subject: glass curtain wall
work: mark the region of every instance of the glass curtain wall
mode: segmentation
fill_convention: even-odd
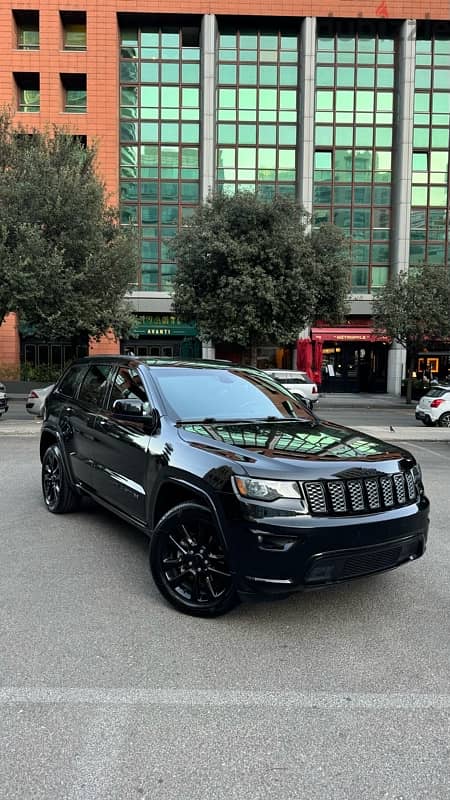
[[[192,214],[199,202],[200,182],[200,27],[191,23],[187,26],[149,25],[121,28],[120,93],[120,205],[122,223],[137,225],[141,239],[141,265],[137,286],[146,290],[170,290],[176,267],[170,252],[170,243],[183,219]]]
[[[437,29],[426,23],[418,23],[417,33],[414,108],[411,220],[410,263],[448,264],[449,170],[450,94],[450,24],[440,23]]]
[[[380,30],[375,23],[371,31],[367,23],[360,27],[358,23],[319,21],[317,39],[314,186],[314,221],[316,225],[329,221],[340,227],[350,239],[352,262],[352,291],[357,294],[375,291],[386,283],[389,271],[389,256],[393,127],[395,38],[385,23]]]
[[[239,23],[238,27],[219,21],[217,75],[217,90],[216,173],[218,190],[230,194],[244,190],[257,191],[261,196],[270,198],[277,194],[296,196],[296,165],[299,35],[293,23],[290,31],[281,31],[275,26],[268,30],[251,28]]]

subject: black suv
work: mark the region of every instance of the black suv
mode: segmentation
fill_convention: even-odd
[[[49,512],[62,513],[75,509],[87,494],[150,536],[150,566],[156,584],[166,599],[180,611],[199,616],[214,616],[229,611],[242,595],[284,595],[391,569],[421,556],[425,550],[428,526],[429,503],[424,494],[420,470],[413,456],[403,449],[333,423],[320,420],[270,376],[256,369],[218,362],[188,362],[114,356],[84,358],[70,365],[47,399],[40,445],[43,495]]]

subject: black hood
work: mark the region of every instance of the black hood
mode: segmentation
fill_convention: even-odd
[[[261,421],[198,423],[189,423],[182,425],[179,432],[184,441],[188,441],[194,446],[214,453],[230,461],[238,461],[249,474],[294,478],[299,477],[298,472],[306,470],[311,477],[316,470],[325,478],[324,465],[328,465],[326,475],[336,475],[349,468],[386,472],[393,472],[411,467],[416,461],[409,453],[396,445],[387,443],[355,430],[327,421],[304,422],[296,420],[272,421]]]

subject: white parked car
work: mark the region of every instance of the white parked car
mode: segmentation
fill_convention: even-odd
[[[26,409],[30,414],[42,417],[43,415],[45,400],[52,390],[54,386],[54,383],[46,387],[31,390],[26,401]]]
[[[319,397],[317,384],[308,377],[307,373],[296,370],[264,370],[294,394],[298,394],[305,399],[310,408],[318,401]]]
[[[441,385],[439,384],[432,387],[427,394],[422,397],[416,407],[415,414],[416,419],[422,421],[425,426],[433,426],[437,424],[442,427],[450,427],[450,385]]]

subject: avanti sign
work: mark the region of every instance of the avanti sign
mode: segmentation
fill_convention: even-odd
[[[136,319],[137,324],[130,330],[130,335],[134,337],[141,336],[164,336],[195,337],[199,335],[195,323],[183,323],[174,315],[156,315],[139,315]]]

